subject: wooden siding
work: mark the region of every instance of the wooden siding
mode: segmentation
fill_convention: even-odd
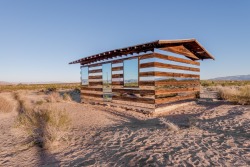
[[[170,80],[165,81],[157,80],[159,81],[155,81],[155,85],[157,86],[164,85],[200,85],[200,81],[198,80],[189,80],[175,81],[168,81]]]
[[[149,71],[151,72],[140,72],[140,77],[150,77],[148,76],[153,77],[157,76],[168,77],[172,77],[187,78],[194,78],[199,79],[200,77],[199,75],[193,74],[176,73],[166,72],[151,71]]]
[[[145,89],[147,90],[139,89],[126,89],[122,88],[124,89],[112,89],[113,92],[122,93],[129,93],[134,94],[149,95],[155,95],[155,91],[153,90],[149,90]]]
[[[102,69],[96,69],[94,70],[89,70],[89,73],[102,73]]]
[[[120,67],[112,67],[112,71],[122,71],[123,70],[123,66],[118,66]]]
[[[166,104],[168,103],[191,99],[195,99],[200,90],[200,77],[199,73],[200,71],[199,67],[200,63],[195,61],[179,58],[172,56],[165,55],[157,53],[151,53],[123,59],[107,61],[102,63],[92,64],[91,67],[103,66],[101,65],[108,62],[112,63],[112,102],[126,106],[134,106],[155,109],[156,105]],[[139,60],[141,60],[153,58],[157,58],[165,60],[169,60],[168,63],[156,62],[139,63],[139,68],[143,69],[148,72],[139,72],[139,86],[135,88],[124,87],[123,74],[124,66],[123,68],[123,60],[131,59],[139,56]],[[99,74],[102,73],[102,69],[92,69],[88,72],[92,75],[89,75],[89,86],[81,86],[81,95],[83,102],[85,98],[91,102],[97,101],[99,102],[103,102],[103,88],[102,75]],[[177,72],[165,72],[148,70],[146,69],[153,68],[159,68],[176,70]],[[170,80],[152,80],[152,77],[161,77],[174,78]],[[186,63],[181,65],[174,65],[170,62],[175,62]],[[189,67],[184,65],[187,64],[195,65],[198,67]],[[114,67],[113,64],[117,64],[122,62],[122,64]],[[179,70],[185,71],[186,73],[177,71]],[[192,72],[196,74],[187,74]],[[140,80],[140,77],[143,77],[143,80]]]
[[[155,103],[155,100],[150,98],[144,98],[130,97],[115,96],[113,96],[113,97],[114,100],[118,100],[129,101],[142,103],[153,104]]]
[[[195,92],[199,91],[199,88],[197,87],[193,87],[195,88],[183,88],[169,89],[159,89],[155,91],[155,95],[163,95],[173,93],[182,93],[191,92]]]
[[[171,69],[184,70],[189,71],[200,72],[200,69],[198,68],[189,67],[177,65],[166,64],[158,62],[150,62],[148,63],[140,64],[140,68],[148,68],[153,67],[164,68]]]
[[[172,102],[176,102],[182,100],[195,99],[196,98],[196,94],[189,94],[191,95],[179,96],[175,97],[171,97],[165,98],[155,99],[155,104],[160,104]]]
[[[183,63],[195,65],[199,66],[201,64],[198,62],[194,61],[185,59],[172,56],[165,55],[158,53],[152,53],[154,54],[149,54],[141,56],[140,60],[141,58],[141,60],[144,59],[153,58],[157,58],[165,60],[169,60],[171,61]]]

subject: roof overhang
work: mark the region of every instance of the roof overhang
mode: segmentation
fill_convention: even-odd
[[[103,60],[110,59],[120,56],[149,51],[154,51],[154,49],[158,49],[168,51],[179,54],[181,54],[193,60],[214,59],[214,57],[195,39],[183,39],[181,40],[159,40],[151,42],[141,44],[123,48],[112,50],[105,52],[86,57],[83,58],[69,63],[70,64],[74,64],[81,63],[82,65],[91,63]]]

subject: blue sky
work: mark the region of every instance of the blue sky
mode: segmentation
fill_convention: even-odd
[[[87,56],[104,51],[160,39],[171,39],[196,38],[216,59],[215,61],[209,60],[201,62],[201,78],[204,79],[222,76],[245,74],[250,74],[250,9],[250,0],[235,1],[229,0],[220,1],[178,0],[173,1],[157,0],[128,0],[124,1],[106,0],[108,1],[96,0],[87,1],[79,0],[70,1],[62,0],[40,0],[35,1],[31,0],[0,0],[0,81],[17,82],[27,82],[58,81],[69,82],[80,81],[80,69],[79,65],[68,65],[68,62]]]

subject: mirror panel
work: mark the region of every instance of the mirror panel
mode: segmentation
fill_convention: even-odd
[[[84,85],[88,85],[88,75],[89,77],[88,67],[81,67],[81,84]]]
[[[139,58],[135,58],[135,59],[124,60],[124,86],[127,87],[138,87],[139,85],[139,80],[138,82],[139,75],[138,64],[139,66],[138,59]]]

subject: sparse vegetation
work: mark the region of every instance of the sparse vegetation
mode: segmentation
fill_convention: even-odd
[[[250,85],[246,85],[248,86],[236,87],[217,87],[217,89],[219,93],[220,98],[237,104],[248,105],[250,104]]]
[[[22,128],[26,132],[28,137],[28,141],[40,147],[47,148],[58,144],[58,142],[62,140],[66,140],[70,125],[70,120],[68,114],[64,111],[63,111],[56,109],[51,108],[53,107],[48,106],[45,108],[41,108],[35,105],[36,106],[28,106],[27,103],[22,97],[19,93],[15,93],[14,96],[17,101],[18,99],[19,107],[19,113],[16,122],[17,127]]]
[[[40,101],[36,101],[35,104],[37,105],[41,105],[45,102],[42,100],[38,100]]]
[[[63,99],[61,95],[57,92],[52,92],[48,95],[47,100],[47,102],[52,102],[50,103],[57,102],[61,102]]]
[[[229,86],[243,86],[250,85],[250,81],[219,81],[205,80],[201,80],[200,82],[202,86],[206,87],[217,86],[224,86],[222,87]]]
[[[79,89],[80,87],[80,83],[70,83],[66,84],[26,84],[10,85],[0,85],[0,92],[3,91],[9,91],[26,90],[42,90],[40,89],[46,90],[50,90],[67,89]]]
[[[21,128],[25,130],[29,137],[29,140],[35,144],[41,147],[46,147],[46,148],[56,144],[61,140],[66,139],[70,121],[68,116],[66,112],[57,110],[49,109],[42,109],[37,108],[33,109],[26,109],[24,113],[19,114],[18,118],[17,119],[17,125]]]
[[[72,100],[71,96],[67,93],[64,93],[63,96],[63,100],[68,101],[72,101]]]
[[[9,112],[13,111],[14,108],[12,104],[10,103],[12,102],[10,102],[4,98],[2,97],[0,97],[0,112]]]

